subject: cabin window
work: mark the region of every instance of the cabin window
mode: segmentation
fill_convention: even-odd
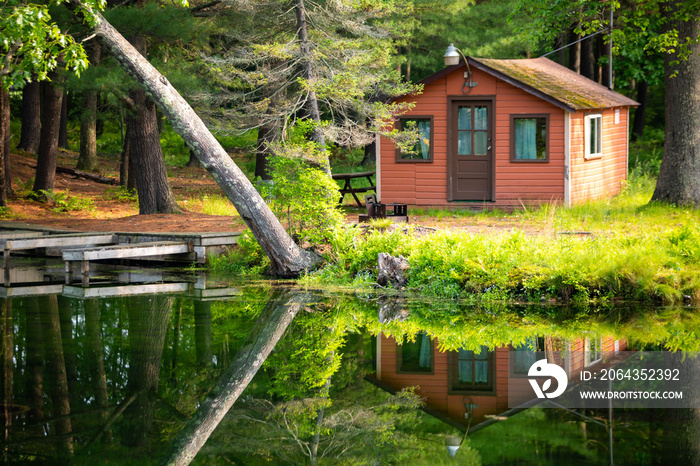
[[[585,366],[589,366],[601,360],[602,358],[602,338],[596,338],[592,339],[585,339]]]
[[[433,158],[433,116],[410,116],[412,117],[400,118],[398,122],[398,127],[399,131],[405,131],[410,130],[417,132],[418,140],[410,149],[396,150],[396,162],[432,162]]]
[[[589,115],[585,117],[585,158],[595,158],[602,157],[602,115]]]
[[[518,376],[527,375],[531,366],[538,360],[545,358],[544,337],[533,337],[529,338],[518,346],[514,347],[510,353],[511,369],[511,374]]]
[[[494,352],[490,351],[487,346],[482,346],[476,351],[468,350],[461,348],[457,351],[448,353],[450,392],[488,392],[493,391],[494,370],[493,366]]]
[[[414,341],[405,341],[400,345],[397,344],[397,372],[404,373],[433,373],[434,359],[433,342],[429,335],[422,331],[416,334]]]
[[[548,147],[549,134],[548,133],[548,126],[549,115],[545,114],[535,114],[531,115],[511,115],[511,161],[520,162],[548,162],[549,158]]]

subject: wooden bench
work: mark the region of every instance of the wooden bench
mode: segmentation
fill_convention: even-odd
[[[340,190],[341,196],[338,204],[342,204],[345,194],[351,194],[354,198],[358,207],[362,208],[362,204],[360,200],[357,196],[357,193],[365,193],[369,191],[373,191],[376,192],[376,187],[372,179],[376,172],[359,172],[355,173],[340,173],[331,175],[333,180],[344,180],[344,185]],[[366,178],[371,186],[363,187],[352,187],[351,180],[356,179],[360,179],[362,178]]]

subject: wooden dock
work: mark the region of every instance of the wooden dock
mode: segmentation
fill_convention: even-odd
[[[4,283],[7,287],[11,282],[11,258],[18,253],[32,256],[59,257],[65,262],[65,271],[69,274],[74,272],[73,264],[80,263],[79,273],[83,279],[84,284],[90,279],[90,262],[101,261],[131,261],[166,262],[185,265],[206,264],[209,256],[221,254],[238,242],[239,233],[205,233],[201,234],[179,233],[149,233],[99,232],[81,233],[60,231],[12,222],[0,222],[0,248],[3,252]]]

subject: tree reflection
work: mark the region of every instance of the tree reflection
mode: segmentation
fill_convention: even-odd
[[[129,309],[129,331],[130,357],[127,388],[127,396],[135,396],[134,400],[124,411],[124,420],[121,431],[123,445],[141,447],[149,444],[155,412],[156,398],[160,377],[162,357],[168,325],[173,303],[173,298],[160,295],[136,297]]]
[[[53,295],[39,297],[39,303],[44,349],[45,365],[52,404],[58,450],[60,455],[68,455],[73,453],[72,424],[70,416],[71,411],[69,390],[63,348],[60,318],[57,297]]]
[[[311,294],[300,292],[285,291],[275,293],[266,306],[256,325],[246,342],[236,355],[231,364],[220,378],[182,431],[173,442],[173,447],[167,456],[166,464],[188,464],[201,448],[260,368],[299,310],[314,301],[315,297]]]

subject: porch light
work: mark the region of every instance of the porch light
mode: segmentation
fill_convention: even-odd
[[[459,64],[460,55],[461,51],[458,50],[452,43],[448,46],[444,56],[444,62],[446,66],[451,66]],[[466,63],[466,58],[465,61]]]
[[[463,437],[451,435],[446,437],[445,441],[445,445],[448,455],[453,458],[455,457],[457,452],[465,440],[469,432],[473,416],[473,410],[478,408],[478,404],[472,402],[471,398],[465,396],[462,400],[465,408],[465,414],[464,412],[465,419],[468,419],[468,424]]]
[[[461,57],[463,59],[467,69],[464,73],[464,78],[465,80],[461,91],[465,94],[470,92],[472,88],[477,86],[477,83],[472,81],[472,78],[468,60],[464,55],[461,50],[456,47],[451,43],[447,48],[443,57],[445,66],[451,66],[458,65]]]

